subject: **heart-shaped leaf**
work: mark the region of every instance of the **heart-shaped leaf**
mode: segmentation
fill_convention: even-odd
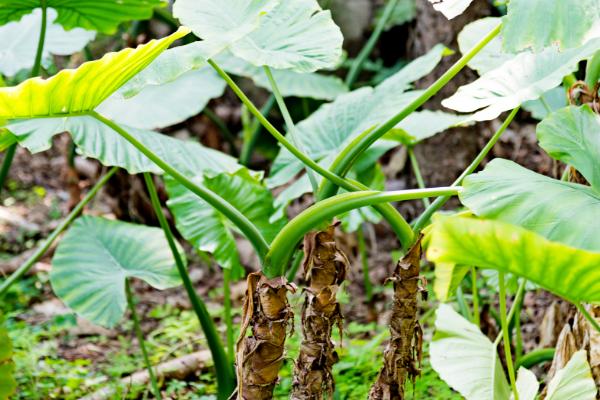
[[[567,107],[551,114],[538,125],[537,134],[541,147],[552,157],[576,168],[600,194],[600,118],[589,106],[585,105],[581,107]]]
[[[442,303],[436,312],[436,332],[430,346],[431,365],[444,381],[468,400],[509,400],[510,390],[494,345],[475,325],[466,320],[448,305]]]
[[[588,222],[600,219],[600,194],[590,187],[553,179],[526,169],[511,161],[502,159],[496,159],[487,165],[484,171],[470,176],[463,182],[464,190],[459,196],[461,200],[473,213],[484,218],[497,219],[526,228],[554,241],[558,241],[572,246],[600,252],[600,227]]]
[[[495,119],[503,112],[513,109],[526,101],[537,99],[544,93],[558,86],[562,81],[563,77],[576,70],[580,61],[589,58],[600,49],[600,39],[596,39],[579,48],[560,51],[554,47],[548,48],[539,53],[520,53],[497,68],[486,73],[474,82],[462,87],[452,96],[441,103],[446,107],[461,112],[478,112],[474,115],[474,119],[480,121]]]
[[[155,288],[162,290],[180,285],[180,280],[172,254],[163,231],[158,228],[154,228],[95,217],[85,216],[75,221],[59,245],[53,258],[50,279],[54,292],[69,307],[88,320],[99,325],[111,327],[120,321],[127,306],[125,290],[126,279],[133,277],[141,279]]]
[[[126,21],[147,19],[152,16],[154,7],[165,6],[164,0],[46,0],[46,5],[57,10],[58,14],[56,22],[68,30],[78,27],[107,34],[114,34],[119,24]],[[0,26],[12,21],[17,21],[40,6],[40,0],[0,0]]]
[[[592,400],[596,399],[597,390],[587,359],[586,352],[582,350],[575,353],[565,367],[557,372],[553,379],[549,382],[547,391],[546,400]]]
[[[88,112],[94,109],[135,75],[147,66],[174,41],[188,34],[188,29],[182,28],[175,33],[161,40],[153,40],[135,49],[128,48],[117,53],[109,53],[99,60],[85,63],[75,70],[63,70],[54,76],[46,80],[39,78],[29,79],[17,86],[0,88],[0,120],[21,119],[25,118],[66,116]]]
[[[4,317],[0,311],[0,400],[7,400],[15,391],[17,387],[17,383],[14,377],[14,371],[15,367],[12,358],[13,353],[11,341],[9,337],[8,332],[4,325]]]
[[[429,1],[437,11],[441,12],[447,19],[452,19],[462,14],[469,6],[473,0],[429,0]]]
[[[192,244],[198,250],[211,253],[222,268],[231,269],[239,276],[244,276],[239,272],[243,272],[234,235],[234,228],[224,216],[173,179],[167,177],[166,185],[169,196],[168,206],[175,217],[177,228],[184,238]],[[196,181],[224,198],[257,226],[267,241],[272,240],[285,224],[285,218],[279,218],[274,221],[269,221],[274,212],[272,194],[257,179],[249,175],[247,170],[242,170],[235,174],[220,174],[213,177],[196,178]]]
[[[439,217],[431,227],[426,258],[436,263],[463,265],[470,265],[512,274],[522,277],[574,303],[583,302],[600,303],[600,253],[587,251],[550,241],[535,233],[520,227],[503,222],[460,217]]]
[[[13,76],[22,69],[32,68],[35,60],[41,26],[41,9],[37,8],[32,13],[25,16],[19,21],[11,22],[0,27],[0,72],[8,76]],[[62,26],[53,22],[57,17],[57,11],[51,8],[47,12],[48,23],[46,33],[42,57],[42,61],[47,62],[51,54],[60,55],[69,55],[79,51],[90,41],[95,38],[95,32],[77,28],[66,32]]]
[[[268,66],[278,69],[290,69],[300,72],[313,72],[317,70],[335,67],[341,58],[343,37],[340,30],[333,21],[329,11],[323,11],[316,0],[275,1],[237,0],[218,1],[210,0],[177,0],[174,7],[174,14],[184,25],[188,26],[216,52],[206,55],[211,57],[220,51],[228,48],[232,53],[256,66]]]
[[[552,46],[558,43],[561,49],[578,47],[591,38],[600,36],[600,0],[511,0],[508,6],[508,13],[505,19],[502,30],[504,38],[504,47],[507,51],[516,53],[526,49],[532,49],[537,52],[546,47]]]

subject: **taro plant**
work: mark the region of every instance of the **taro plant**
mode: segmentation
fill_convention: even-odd
[[[50,277],[53,290],[74,311],[98,325],[114,326],[128,307],[157,399],[162,394],[148,357],[131,287],[134,277],[160,290],[183,284],[209,344],[215,366],[219,398],[272,399],[295,314],[288,298],[300,265],[304,284],[301,314],[301,349],[294,363],[291,399],[330,399],[336,390],[332,367],[339,359],[331,331],[343,327],[343,312],[337,296],[350,264],[335,236],[336,228],[361,233],[365,223],[387,221],[404,251],[390,279],[394,286],[389,340],[385,348],[383,364],[369,394],[369,399],[404,399],[406,384],[419,378],[423,333],[418,316],[425,285],[421,276],[422,252],[435,264],[435,293],[441,301],[449,300],[469,271],[473,284],[473,323],[443,303],[436,312],[436,333],[431,344],[431,365],[450,386],[468,399],[536,399],[540,385],[535,375],[512,356],[511,328],[518,324],[520,304],[529,282],[576,304],[586,335],[576,346],[555,353],[552,375],[542,393],[548,399],[594,399],[600,364],[591,349],[600,331],[595,305],[600,302],[597,267],[600,259],[599,236],[593,223],[600,189],[599,165],[598,69],[600,6],[597,1],[511,0],[506,17],[484,19],[467,26],[458,39],[462,57],[427,89],[415,91],[413,83],[431,72],[451,50],[439,45],[374,86],[355,86],[365,62],[399,2],[389,1],[367,46],[352,63],[346,81],[317,70],[333,70],[341,63],[343,36],[330,15],[316,0],[175,0],[172,15],[183,25],[166,37],[66,69],[46,79],[32,78],[0,90],[0,147],[7,148],[0,183],[5,177],[17,144],[35,153],[50,148],[53,136],[68,131],[79,153],[111,167],[30,259],[0,285],[0,296],[30,269],[67,228],[57,248]],[[78,3],[76,10],[67,0],[1,2],[0,21],[7,23],[2,29],[41,29],[34,63],[25,58],[6,63],[4,75],[30,66],[35,77],[49,54],[66,54],[94,37],[85,29],[111,34],[120,22],[146,17],[159,2],[135,0]],[[510,112],[474,160],[450,187],[427,188],[413,150],[421,141],[451,127],[495,119]],[[203,110],[210,99],[221,96],[228,85],[249,112],[240,159],[200,145],[152,131],[182,122]],[[118,168],[143,176],[161,229],[79,214]],[[546,177],[502,159],[491,161],[481,173],[474,173],[524,106],[542,121],[536,128],[541,147],[569,168],[562,181]],[[152,174],[164,176],[169,208],[181,236],[196,250],[208,253],[223,270],[227,334],[225,345],[191,281],[185,256],[165,216]],[[497,271],[500,333],[494,343],[478,327],[478,268]],[[378,161],[384,153],[398,146],[405,146],[420,188],[385,192],[385,179]],[[260,125],[282,146],[268,174],[247,168]],[[467,65],[482,75],[441,104],[462,114],[420,109]],[[232,281],[246,277],[247,285],[239,337],[235,340],[228,289]],[[260,110],[229,74],[248,78],[273,96]],[[238,234],[249,240],[263,268],[247,275],[236,247]],[[297,122],[288,108],[288,96],[327,101]],[[391,202],[423,199],[426,210],[410,224]],[[451,19],[464,11],[472,1],[435,0],[432,5]],[[307,193],[315,203],[288,222],[285,210],[291,202]],[[433,215],[454,195],[468,208],[468,215]],[[269,121],[266,111],[276,104],[284,120],[285,133]],[[510,311],[507,307],[507,278],[519,279],[519,287]],[[53,35],[68,37],[74,44],[67,51],[52,45]],[[581,62],[588,63],[582,82],[576,79]],[[503,341],[504,364],[496,350]],[[0,366],[10,366],[8,350]],[[270,189],[286,187],[274,198]],[[168,48],[182,38],[186,44]]]

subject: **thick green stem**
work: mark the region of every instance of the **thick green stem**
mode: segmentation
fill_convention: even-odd
[[[322,201],[305,210],[285,226],[272,241],[271,248],[265,259],[264,272],[268,277],[280,276],[284,275],[290,258],[296,246],[307,232],[327,222],[335,216],[356,209],[383,203],[420,199],[424,197],[433,197],[443,195],[457,195],[462,188],[454,187],[443,187],[439,188],[385,192],[369,191],[344,193]]]
[[[295,125],[288,109],[285,103],[285,101],[274,78],[270,68],[268,66],[264,66],[265,73],[268,79],[279,108],[282,114],[290,136],[292,143],[298,150],[304,154],[307,154],[301,142],[297,137],[295,130]],[[315,176],[312,170],[305,166],[305,169],[308,176],[314,193],[316,193],[318,189],[318,184]]]
[[[554,357],[555,353],[555,348],[547,348],[545,349],[537,349],[530,352],[517,360],[516,366],[517,370],[521,367],[529,369],[534,366],[548,361],[552,361]]]
[[[31,77],[37,76],[40,74],[43,51],[45,45],[45,41],[47,29],[47,0],[40,0],[41,12],[42,14],[41,25],[35,59],[31,72]],[[0,195],[3,188],[11,166],[13,161],[17,146],[17,143],[10,145],[5,154],[0,172]]]
[[[169,224],[164,214],[152,176],[148,173],[144,173],[144,177],[154,211],[163,230],[176,263],[177,269],[191,304],[206,338],[213,360],[217,376],[218,388],[218,400],[224,400],[228,399],[235,389],[236,385],[233,364],[226,354],[217,330],[205,304],[198,295],[194,287],[184,262],[178,248]]]
[[[238,152],[235,141],[235,137],[233,133],[229,129],[223,120],[215,113],[207,107],[203,112],[206,117],[218,128],[226,142],[228,143],[230,148],[230,152],[233,156],[237,157],[239,153]]]
[[[60,235],[80,214],[84,208],[94,197],[98,192],[115,173],[119,168],[113,167],[96,183],[88,193],[76,206],[50,235],[46,240],[42,246],[14,272],[4,281],[0,287],[0,298],[2,298],[13,284],[28,272],[33,266],[48,250]]]
[[[270,247],[256,226],[236,208],[215,193],[202,186],[195,183],[159,157],[143,144],[114,122],[93,111],[89,114],[119,134],[129,142],[165,172],[171,176],[181,184],[205,201],[231,221],[246,237],[252,244],[262,261]]]
[[[414,153],[414,148],[410,147],[407,149],[412,168],[413,168],[413,172],[417,181],[418,187],[422,189],[427,188],[423,178],[418,161]],[[423,203],[426,208],[431,205],[429,198],[424,198]]]
[[[230,290],[231,280],[231,269],[223,269],[223,285],[224,307],[224,319],[226,327],[227,349],[227,354],[231,363],[235,360],[234,345],[234,334],[232,314],[231,294]]]
[[[248,166],[251,160],[255,145],[262,130],[262,126],[260,122],[255,118],[250,128],[248,135],[244,135],[244,140],[239,160],[242,165]],[[268,115],[275,104],[275,100],[274,96],[270,96],[266,103],[263,106],[260,111],[261,115]]]
[[[463,172],[454,182],[450,187],[461,185],[464,179],[475,171],[495,145],[511,123],[517,114],[520,108],[520,106],[512,110],[512,111],[498,130],[494,134],[477,156]],[[431,216],[443,206],[450,198],[449,196],[442,196],[444,197],[437,198],[421,215],[414,224],[414,228],[415,234],[419,232],[429,223]]]
[[[583,304],[579,303],[575,304],[575,305],[578,310],[588,321],[594,328],[599,334],[600,332],[600,325],[596,319],[589,313]]]
[[[365,133],[359,136],[344,148],[333,163],[330,169],[337,176],[344,176],[350,169],[353,164],[360,156],[365,151],[378,140],[408,116],[419,108],[427,101],[436,94],[467,65],[468,62],[474,57],[494,38],[499,34],[501,27],[501,23],[480,41],[477,45],[462,57],[434,83],[415,100],[397,114],[382,124],[377,129]],[[337,192],[336,182],[330,181],[325,181],[322,185],[318,198],[321,199],[330,197]]]
[[[499,274],[499,308],[501,323],[504,348],[505,357],[510,381],[513,393],[514,400],[519,400],[519,396],[516,385],[516,380],[512,357],[510,336],[508,326],[506,299],[505,276],[501,271]]]
[[[471,267],[472,294],[473,312],[473,323],[479,327],[480,325],[480,319],[479,298],[479,291],[477,283],[477,272],[475,267]]]
[[[125,285],[127,302],[130,309],[135,333],[138,339],[139,344],[150,379],[152,388],[156,399],[162,399],[155,373],[149,358],[145,344],[144,336],[142,332],[138,315],[135,306],[129,280],[126,280]]]
[[[360,255],[362,265],[363,277],[363,281],[365,292],[367,302],[371,303],[372,297],[373,286],[370,280],[369,270],[368,255],[364,233],[365,226],[362,224],[357,231],[358,248]]]
[[[337,176],[308,157],[287,140],[261,113],[258,109],[233,80],[230,76],[213,61],[209,60],[208,62],[227,83],[240,99],[247,108],[277,141],[297,158],[306,166],[325,178],[332,181],[337,185],[349,191],[358,191],[365,190],[365,186],[349,180]],[[411,228],[399,212],[393,207],[389,205],[379,205],[375,207],[388,222],[398,237],[405,249],[408,249],[412,244],[414,236]]]
[[[363,65],[370,55],[384,30],[386,25],[399,1],[397,0],[389,0],[386,5],[382,14],[371,36],[352,64],[346,79],[346,85],[350,88],[356,81],[362,69]]]

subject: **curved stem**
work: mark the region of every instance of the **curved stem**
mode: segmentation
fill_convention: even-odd
[[[297,137],[295,131],[295,125],[279,89],[270,68],[268,66],[264,66],[265,73],[268,79],[279,108],[282,114],[290,136],[293,145],[302,153],[306,154],[301,142]],[[311,170],[305,166],[305,169],[310,181],[313,193],[316,193],[318,189],[318,184],[315,176],[312,170]]]
[[[271,249],[267,255],[264,265],[264,272],[267,276],[271,277],[284,275],[289,260],[296,246],[307,232],[331,219],[335,216],[354,209],[377,204],[418,199],[443,195],[457,195],[462,188],[443,187],[439,188],[384,192],[368,191],[344,193],[322,201],[305,210],[285,226],[274,239],[271,245]]]
[[[506,362],[510,381],[513,393],[514,400],[519,400],[519,396],[516,385],[515,371],[512,358],[511,347],[511,343],[507,319],[506,299],[505,276],[504,272],[499,272],[499,299],[500,315],[504,348]]]
[[[218,388],[218,399],[223,400],[228,399],[235,389],[235,376],[232,365],[226,354],[218,332],[205,304],[197,294],[177,245],[169,224],[164,214],[152,176],[148,173],[144,173],[144,178],[155,214],[164,232],[175,261],[178,271],[191,304],[206,338],[213,360],[217,376]]]
[[[34,64],[31,71],[31,78],[39,75],[41,68],[41,64],[45,42],[47,27],[47,0],[41,0],[41,6],[42,16],[40,32],[38,42]],[[17,146],[17,143],[13,143],[6,151],[0,171],[0,195],[3,188],[11,166],[13,161]]]
[[[362,69],[363,64],[368,58],[372,52],[374,47],[378,41],[388,21],[392,15],[394,10],[398,3],[398,0],[389,0],[385,7],[382,15],[369,39],[352,64],[345,81],[346,85],[350,88],[352,87],[359,75]]]
[[[414,153],[414,149],[412,147],[408,147],[407,151],[410,159],[412,168],[413,168],[413,172],[417,181],[418,187],[422,189],[427,188],[423,178],[418,161]],[[423,203],[426,208],[431,205],[429,198],[424,198]]]
[[[60,235],[80,214],[84,208],[95,196],[98,192],[117,171],[118,167],[113,167],[96,183],[88,193],[76,206],[59,225],[48,237],[42,246],[14,272],[4,281],[0,287],[0,298],[2,298],[13,284],[28,272],[33,266],[48,250],[54,242]]]
[[[240,229],[240,230],[252,244],[260,258],[262,260],[269,249],[268,244],[256,226],[236,208],[215,193],[204,187],[195,183],[159,157],[143,144],[117,124],[94,111],[89,114],[93,117],[115,131],[129,142],[165,172],[170,175],[189,190],[201,198],[226,217],[235,225]]]
[[[363,279],[363,283],[367,302],[370,303],[372,299],[373,284],[370,280],[369,270],[368,255],[364,233],[365,226],[362,223],[357,231],[357,235],[358,247],[361,261],[362,265]]]
[[[365,190],[365,186],[349,180],[340,177],[327,170],[301,152],[293,145],[266,119],[252,102],[227,73],[220,68],[214,61],[208,60],[209,63],[228,84],[248,109],[276,140],[289,151],[305,165],[326,179],[332,181],[337,185],[349,191],[356,191]],[[404,248],[408,249],[412,243],[414,236],[411,228],[402,216],[396,209],[389,205],[379,205],[374,207],[381,213],[391,226],[401,242]]]
[[[589,313],[583,304],[579,303],[575,304],[575,305],[578,310],[588,321],[597,332],[600,333],[600,325],[596,319]]]
[[[231,308],[232,308],[231,301],[231,294],[230,290],[231,280],[231,268],[222,269],[223,273],[223,286],[224,308],[224,319],[226,327],[227,350],[227,354],[231,363],[233,364],[235,358],[234,347],[234,337],[233,322]]]
[[[462,184],[463,180],[469,175],[473,173],[485,158],[495,145],[511,123],[520,109],[520,106],[512,110],[512,111],[498,130],[494,134],[477,156],[471,163],[455,181],[451,186],[454,187]],[[445,196],[437,199],[421,214],[414,225],[414,231],[419,232],[427,225],[432,215],[442,207],[451,197]]]
[[[338,176],[344,176],[362,153],[409,115],[416,110],[437,93],[466,66],[469,61],[474,57],[494,38],[499,34],[502,25],[500,24],[487,35],[467,53],[462,57],[435,82],[416,99],[392,118],[385,122],[376,129],[359,136],[344,148],[340,153],[330,168],[331,171]],[[318,198],[328,198],[335,194],[338,190],[337,183],[333,182],[324,182],[321,188]]]
[[[140,326],[139,318],[135,306],[129,280],[127,279],[125,283],[126,295],[127,302],[130,309],[135,333],[138,339],[139,344],[150,379],[152,388],[156,399],[162,399],[155,373],[149,358],[145,344],[144,336]]]

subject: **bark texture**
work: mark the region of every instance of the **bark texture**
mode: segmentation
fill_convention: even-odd
[[[422,342],[422,331],[417,319],[418,301],[418,294],[423,290],[420,286],[420,263],[422,251],[420,237],[406,255],[399,261],[394,273],[390,279],[394,285],[394,300],[390,327],[391,339],[384,352],[384,365],[369,393],[369,400],[393,400],[404,399],[404,392],[406,381],[410,379],[414,380],[420,373],[420,369]]]
[[[247,281],[247,292],[243,310],[243,318],[240,335],[237,343],[236,370],[238,382],[237,399],[250,400],[264,400],[273,398],[273,390],[277,382],[279,371],[283,363],[284,347],[289,327],[293,325],[293,314],[288,304],[287,293],[296,289],[282,277],[269,279],[260,272],[249,274]],[[251,327],[251,336],[246,335],[247,329]]]
[[[341,330],[343,318],[336,296],[339,286],[346,278],[349,262],[345,254],[336,245],[334,234],[336,225],[332,225],[326,231],[309,233],[304,240],[304,246],[305,256],[303,264],[304,272],[308,286],[305,291],[305,299],[302,311],[302,318],[303,340],[298,358],[295,363],[293,384],[291,400],[316,400],[323,399],[325,394],[332,395],[334,388],[334,382],[332,374],[332,367],[338,360],[338,356],[335,350],[335,345],[330,338],[335,325]]]

